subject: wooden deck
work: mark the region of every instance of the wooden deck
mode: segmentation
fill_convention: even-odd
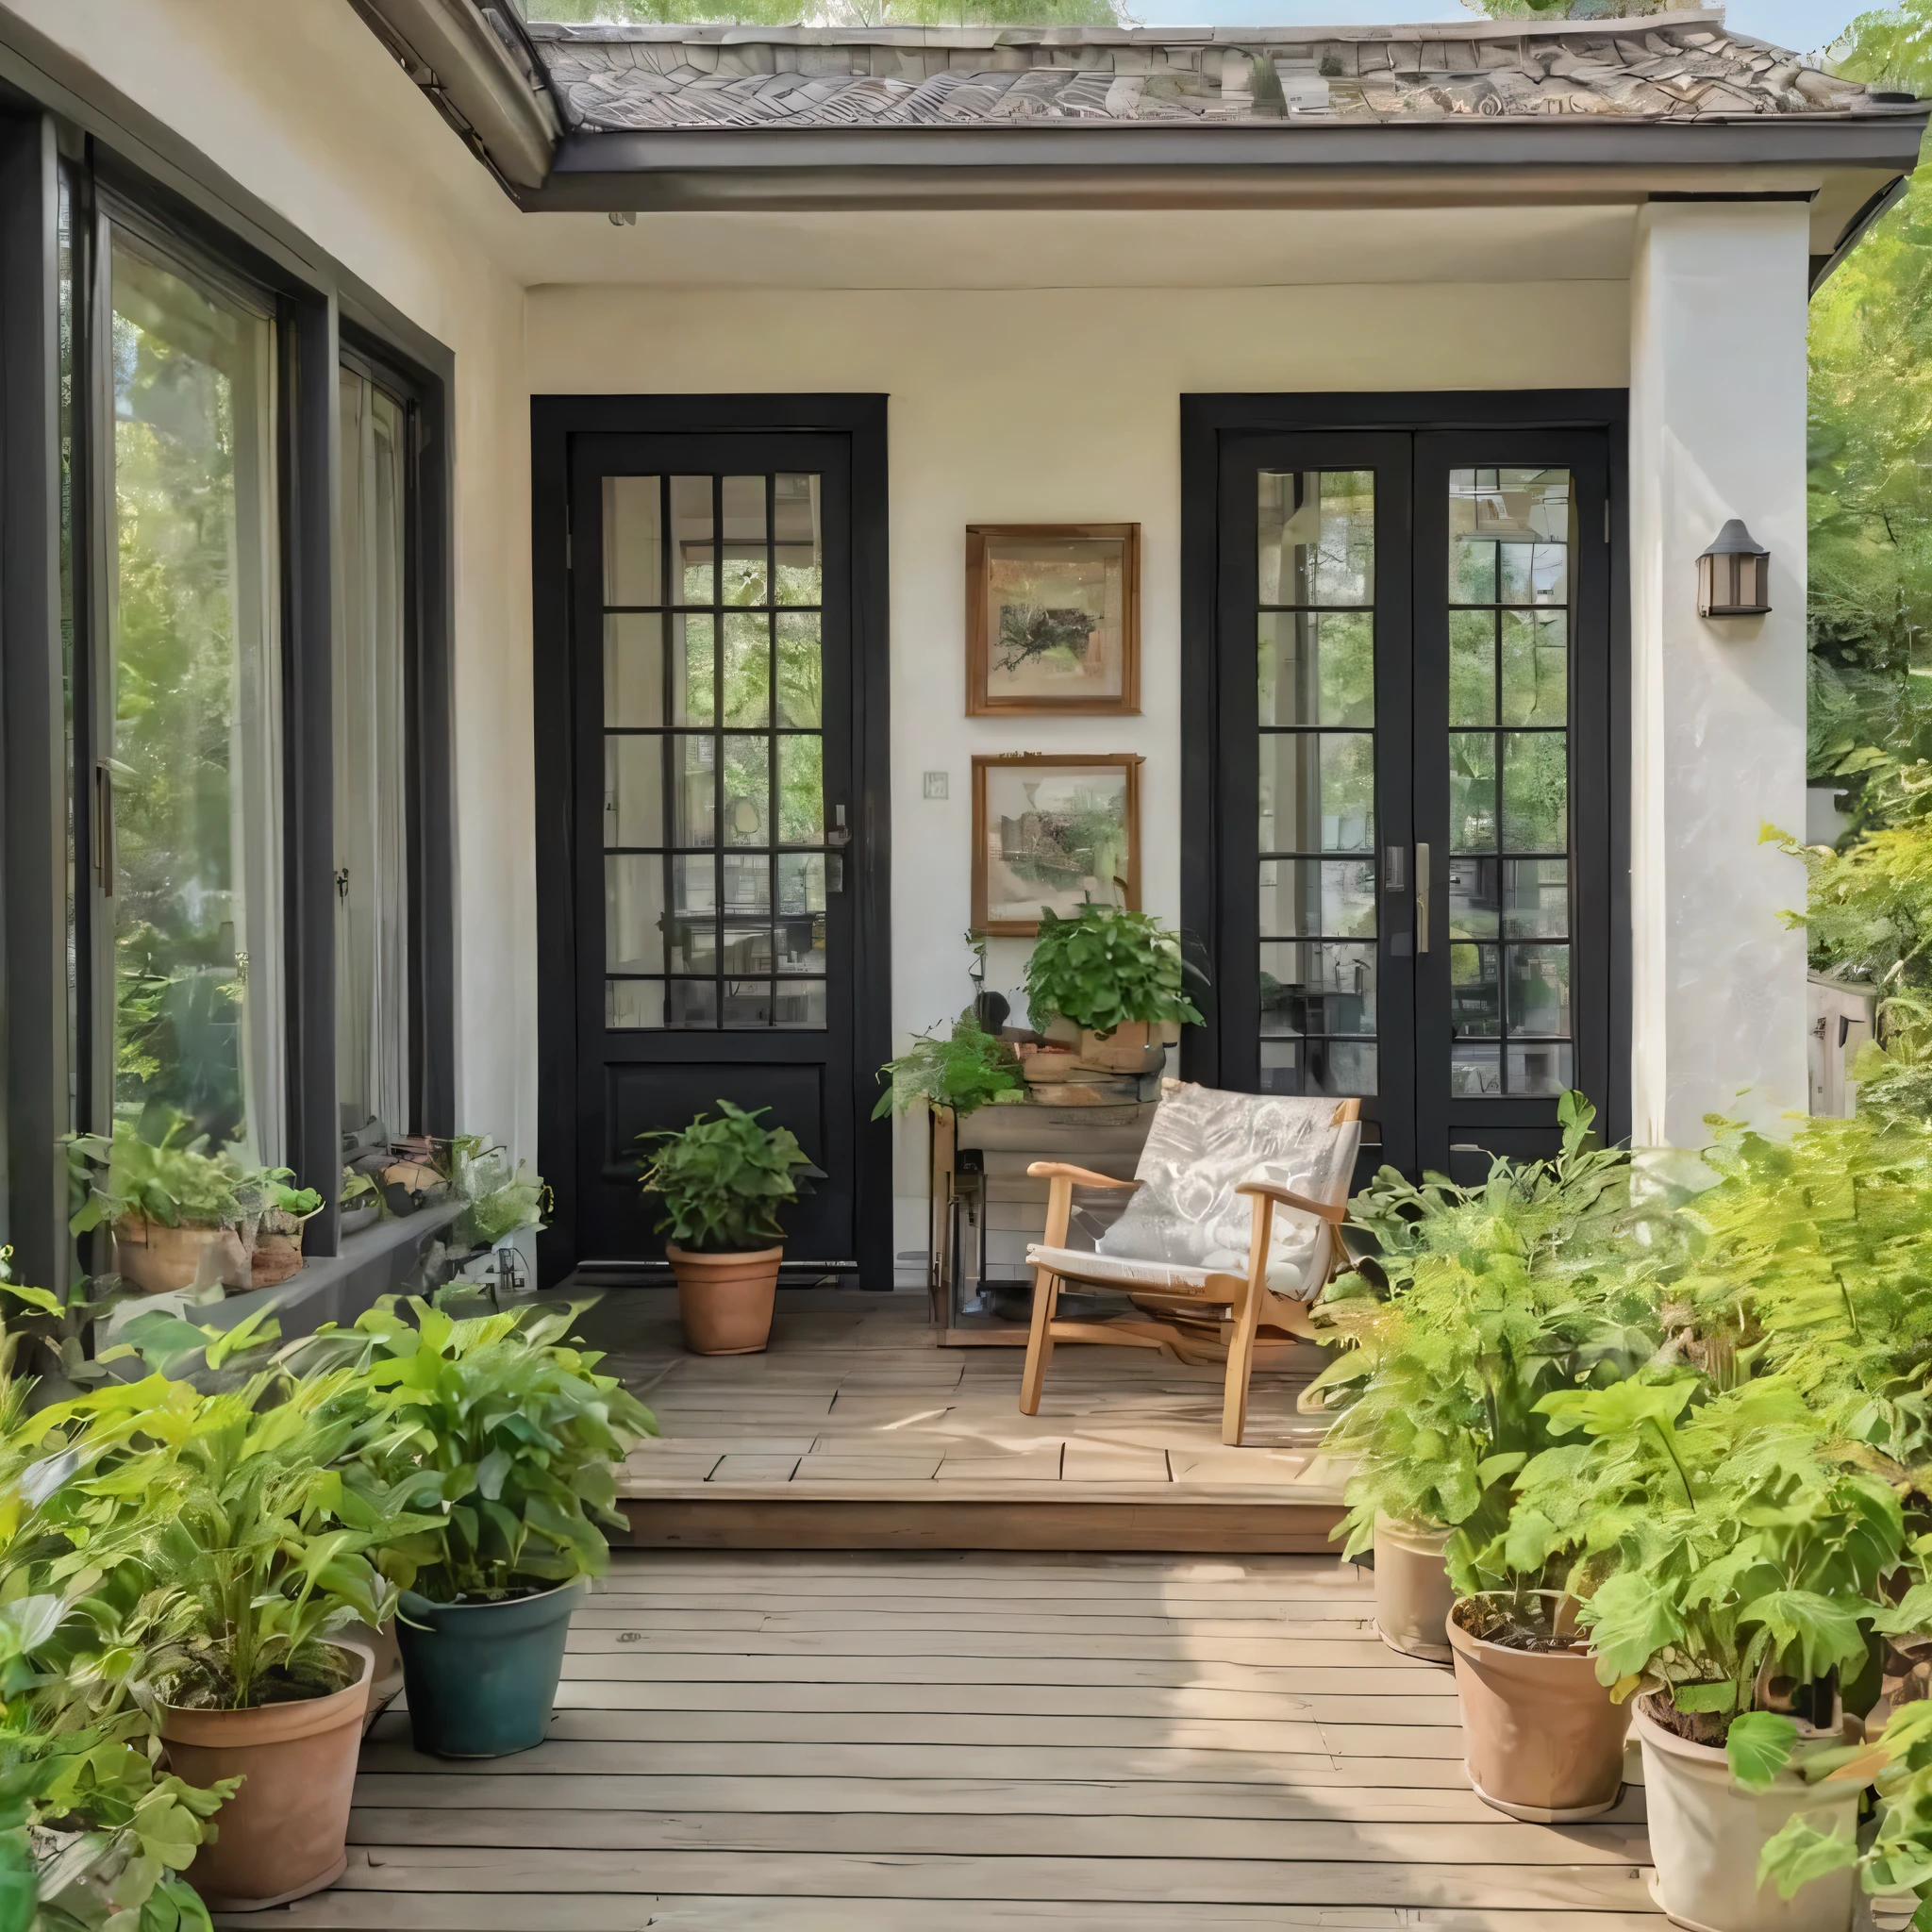
[[[1367,1577],[1331,1557],[728,1553],[627,1551],[576,1616],[551,1740],[502,1761],[446,1762],[415,1756],[400,1711],[381,1718],[365,1748],[347,1874],[333,1890],[285,1908],[220,1924],[303,1932],[953,1932],[988,1924],[1057,1932],[1321,1926],[1357,1932],[1663,1932],[1647,1892],[1641,1790],[1600,1824],[1558,1829],[1515,1823],[1485,1807],[1467,1789],[1451,1674],[1390,1653],[1370,1632]]]
[[[1021,1349],[937,1347],[923,1296],[785,1291],[768,1352],[708,1359],[685,1354],[669,1290],[613,1290],[589,1319],[585,1332],[612,1354],[608,1366],[654,1407],[664,1434],[630,1457],[623,1486],[636,1542],[658,1547],[983,1549],[1325,1552],[1341,1506],[1334,1473],[1317,1454],[1323,1425],[1296,1413],[1293,1399],[1323,1360],[1314,1349],[1287,1347],[1256,1374],[1247,1441],[1238,1449],[1221,1442],[1222,1374],[1138,1350],[1064,1343],[1056,1352],[1038,1417],[1018,1412]]]

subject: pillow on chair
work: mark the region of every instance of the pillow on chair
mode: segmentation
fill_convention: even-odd
[[[1097,1253],[1123,1258],[1155,1260],[1244,1274],[1253,1224],[1253,1199],[1235,1192],[1241,1183],[1259,1178],[1316,1199],[1331,1199],[1348,1183],[1359,1138],[1359,1124],[1334,1124],[1335,1099],[1241,1094],[1182,1083],[1161,1100],[1137,1168],[1138,1188],[1119,1219],[1096,1242]],[[1309,1291],[1309,1274],[1325,1253],[1326,1228],[1315,1216],[1275,1207],[1266,1284],[1276,1292],[1303,1296]]]

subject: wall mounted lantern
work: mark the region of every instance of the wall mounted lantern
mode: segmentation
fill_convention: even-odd
[[[1698,608],[1700,617],[1720,618],[1760,615],[1769,611],[1768,582],[1769,553],[1757,543],[1740,519],[1731,519],[1725,523],[1713,542],[1698,558]]]

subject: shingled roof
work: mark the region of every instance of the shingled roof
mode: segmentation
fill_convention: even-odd
[[[1722,12],[1680,12],[1606,23],[1476,22],[1414,26],[1264,28],[806,28],[536,25],[528,29],[574,132],[878,126],[1038,126],[1057,123],[1202,125],[1288,122],[1372,124],[1583,114],[1675,122],[1786,115],[1841,119],[1911,112],[1910,97],[1876,93],[1803,64],[1796,55],[1725,28]]]

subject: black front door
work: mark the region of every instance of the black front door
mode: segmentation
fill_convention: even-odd
[[[865,1074],[882,1058],[883,961],[862,943],[882,910],[885,775],[867,756],[867,705],[876,733],[885,697],[863,643],[883,625],[858,603],[852,434],[800,430],[586,430],[567,437],[568,544],[565,582],[569,700],[560,760],[540,778],[568,790],[568,946],[547,946],[544,1000],[567,1000],[573,1024],[545,1027],[544,1078],[575,1093],[567,1124],[546,1106],[545,1171],[571,1162],[566,1252],[545,1265],[637,1264],[661,1256],[654,1208],[638,1191],[640,1134],[681,1126],[724,1099],[791,1128],[825,1178],[786,1217],[788,1261],[890,1280],[886,1165],[864,1123],[875,1091]]]
[[[1211,852],[1210,890],[1196,893],[1188,914],[1208,939],[1218,983],[1200,1073],[1234,1089],[1361,1096],[1370,1160],[1478,1178],[1491,1153],[1539,1154],[1555,1146],[1559,1095],[1580,1086],[1619,1130],[1625,1099],[1610,1044],[1621,958],[1612,868],[1608,434],[1600,427],[1268,429],[1228,424],[1213,439],[1212,708],[1196,702],[1190,724],[1190,841]],[[1211,768],[1198,741],[1211,728]]]

